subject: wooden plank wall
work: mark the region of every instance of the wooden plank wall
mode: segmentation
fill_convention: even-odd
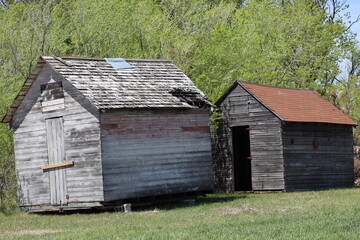
[[[214,191],[218,193],[224,193],[222,192],[230,193],[234,191],[233,186],[233,171],[232,148],[232,144],[230,140],[232,138],[231,133],[227,119],[225,110],[223,117],[216,121],[216,127],[211,128],[212,148],[212,158],[214,177]]]
[[[63,88],[61,82],[52,82],[41,86],[41,103],[42,111],[44,112],[48,112],[56,110],[64,109],[65,107],[64,100],[65,102]]]
[[[65,161],[74,161],[74,166],[66,167],[66,174],[69,199],[69,202],[82,202],[103,201],[101,159],[99,117],[98,111],[74,88],[67,81],[63,81],[65,108],[42,113],[40,91],[40,86],[47,83],[51,77],[58,81],[64,80],[47,64],[41,72],[15,115],[13,123],[14,130],[15,152],[18,193],[18,198],[19,206],[26,210],[34,209],[41,205],[45,206],[50,204],[49,173],[41,169],[42,166],[49,165],[46,138],[45,119],[55,117],[63,117],[64,121],[65,153]]]
[[[62,117],[58,118],[54,118],[46,119],[47,144],[48,148],[48,159],[49,165],[53,165],[65,162],[64,161],[64,135],[63,118]],[[50,190],[51,205],[60,205],[67,204],[67,199],[66,197],[68,193],[67,191],[66,168],[59,167],[47,170],[49,172]]]
[[[211,149],[209,127],[209,115],[207,110],[199,109],[192,110],[143,110],[107,112],[101,115],[101,132],[105,201],[176,193],[212,190],[212,184]]]
[[[219,128],[213,132],[213,165],[215,176],[215,190],[222,192],[229,192],[233,191],[233,171],[232,144],[231,127],[240,126],[250,126],[250,147],[252,159],[252,184],[253,190],[284,190],[284,173],[282,151],[281,128],[281,121],[240,86],[237,86],[220,105],[220,109],[222,113],[222,119],[219,123]]]
[[[352,127],[345,125],[310,123],[286,123],[283,127],[283,136],[285,171],[285,185],[287,191],[304,190],[310,190],[339,187],[348,187],[353,186],[354,179],[353,164],[354,159],[353,150],[353,140]],[[319,143],[319,147],[316,149],[312,146],[315,137]]]

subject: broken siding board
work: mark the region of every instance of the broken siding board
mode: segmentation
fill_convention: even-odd
[[[65,108],[63,104],[56,104],[58,105],[54,105],[43,107],[42,106],[42,111],[44,112],[48,112],[52,111],[61,110]]]
[[[41,103],[42,107],[44,107],[56,105],[64,105],[64,98],[60,98],[62,99],[58,99],[49,101],[44,101]]]

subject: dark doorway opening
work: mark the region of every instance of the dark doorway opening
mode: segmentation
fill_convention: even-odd
[[[234,170],[234,191],[252,191],[251,168],[250,143],[249,126],[240,126],[238,127],[233,127],[232,130],[233,152]]]

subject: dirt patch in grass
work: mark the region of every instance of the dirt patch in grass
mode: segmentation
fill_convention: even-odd
[[[25,230],[18,232],[12,234],[19,235],[40,235],[49,233],[53,233],[64,232],[64,230],[45,229],[41,230]]]
[[[261,209],[253,207],[246,206],[242,206],[240,207],[222,208],[217,208],[212,210],[217,211],[223,212],[222,213],[222,215],[237,215],[243,212],[250,212],[267,213],[284,213],[293,212],[288,210],[282,209],[273,211],[271,210]]]
[[[155,210],[145,212],[150,215],[153,214],[157,214],[161,212],[157,209],[153,209]]]
[[[38,230],[25,230],[14,232],[7,232],[0,234],[0,239],[1,237],[10,236],[14,236],[35,235],[41,235],[51,233],[55,233],[64,232],[67,230],[63,230],[47,229],[40,229]]]
[[[23,230],[16,232],[8,232],[0,233],[0,240],[2,237],[17,236],[36,235],[41,235],[51,233],[57,233],[68,232],[69,230],[50,229],[40,229],[38,230]],[[79,231],[79,229],[71,230],[70,229],[71,233],[73,231]],[[81,231],[88,231],[88,229],[81,229]]]

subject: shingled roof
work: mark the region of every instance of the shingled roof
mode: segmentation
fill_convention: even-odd
[[[321,97],[318,93],[312,90],[304,89],[299,89],[279,87],[275,87],[236,81],[217,102],[216,105],[219,105],[234,88],[239,85],[243,87],[245,90],[283,121],[296,122],[306,122],[327,123],[353,125],[357,125],[353,120],[339,109],[329,102]]]
[[[39,60],[35,69],[25,82],[19,94],[15,99],[11,107],[2,121],[10,123],[13,116],[34,81],[44,65],[47,63],[57,72],[75,87],[99,109],[149,108],[191,108],[206,107],[210,105],[205,96],[184,73],[168,60],[128,59],[122,60],[130,67],[118,68],[113,67],[105,58],[61,57],[56,57],[42,56]]]

